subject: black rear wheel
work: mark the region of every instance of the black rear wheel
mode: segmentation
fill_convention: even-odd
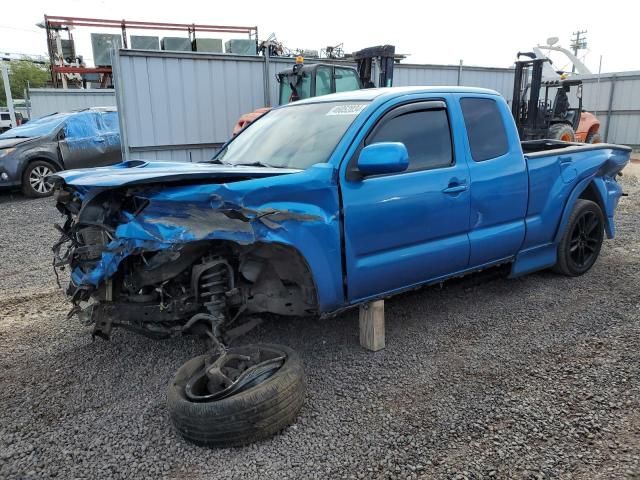
[[[604,237],[604,216],[599,206],[590,200],[579,199],[576,203],[564,234],[558,247],[558,259],[554,269],[560,273],[570,276],[578,276],[584,274],[593,266],[599,255]]]

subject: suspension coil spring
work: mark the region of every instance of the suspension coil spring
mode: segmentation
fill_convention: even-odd
[[[192,281],[196,294],[196,300],[202,302],[204,306],[210,314],[217,316],[224,315],[226,307],[226,298],[225,293],[233,289],[233,285],[234,281],[231,267],[226,260],[219,258],[204,258],[203,263],[194,266],[192,272]]]

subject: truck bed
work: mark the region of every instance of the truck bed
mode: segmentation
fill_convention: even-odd
[[[542,139],[544,140],[538,140],[522,141],[521,144],[523,152],[528,158],[533,158],[541,156],[545,156],[571,152],[581,152],[599,149],[614,149],[626,151],[631,151],[631,147],[604,143],[590,144],[567,142],[556,140]]]
[[[573,143],[551,140],[534,140],[521,142],[527,165],[529,176],[529,194],[527,212],[527,233],[523,249],[552,243],[556,240],[557,230],[565,205],[577,187],[581,190],[594,179],[602,188],[600,195],[605,207],[606,229],[608,237],[613,236],[613,209],[616,202],[609,202],[606,197],[610,194],[614,196],[618,187],[613,178],[627,162],[631,148],[624,146],[609,144],[587,144]],[[590,192],[595,200],[597,192]]]

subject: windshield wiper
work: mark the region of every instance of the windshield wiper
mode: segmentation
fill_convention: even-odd
[[[255,161],[246,163],[236,163],[224,162],[219,159],[207,160],[206,163],[220,164],[226,166],[236,167],[241,166],[254,166],[268,168],[285,168],[271,165],[264,162],[259,161]]]
[[[219,164],[229,166],[234,166],[230,163],[224,162],[220,159],[209,159],[211,160],[206,160],[202,163],[206,163]]]
[[[278,167],[259,161],[253,161],[255,162],[234,164],[234,166],[256,166],[268,168],[280,168],[282,167]]]

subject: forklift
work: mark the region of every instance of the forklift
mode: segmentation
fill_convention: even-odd
[[[355,68],[348,65],[329,63],[317,63],[305,65],[303,56],[296,57],[295,64],[290,68],[279,72],[276,76],[279,86],[279,106],[303,99],[339,92],[350,91],[378,86],[383,87],[390,87],[393,83],[393,74],[395,58],[395,47],[391,45],[382,45],[363,49],[354,53],[353,58],[356,64]],[[237,135],[240,131],[263,114],[270,110],[269,106],[241,116],[234,126],[233,135]],[[374,81],[376,68],[376,64],[378,71],[377,83]]]
[[[304,59],[300,56],[296,58],[296,63],[292,68],[279,72],[276,77],[280,86],[279,93],[279,104],[283,105],[298,100],[332,93],[376,87],[376,83],[372,81],[372,73],[374,73],[374,59],[379,67],[379,74],[377,85],[381,87],[392,87],[395,50],[393,45],[382,45],[363,49],[353,54],[357,67],[334,64],[319,63],[304,65]]]
[[[582,81],[578,79],[558,79],[542,81],[543,63],[551,60],[547,58],[536,58],[535,54],[527,52],[523,53],[519,52],[518,59],[522,56],[530,58],[526,60],[519,60],[515,62],[515,70],[512,108],[512,112],[521,140],[551,139],[572,142],[576,142],[576,134],[583,116],[582,105]],[[578,100],[577,108],[570,105],[568,93],[576,86],[576,96]],[[541,99],[541,91],[544,87],[544,95]]]

